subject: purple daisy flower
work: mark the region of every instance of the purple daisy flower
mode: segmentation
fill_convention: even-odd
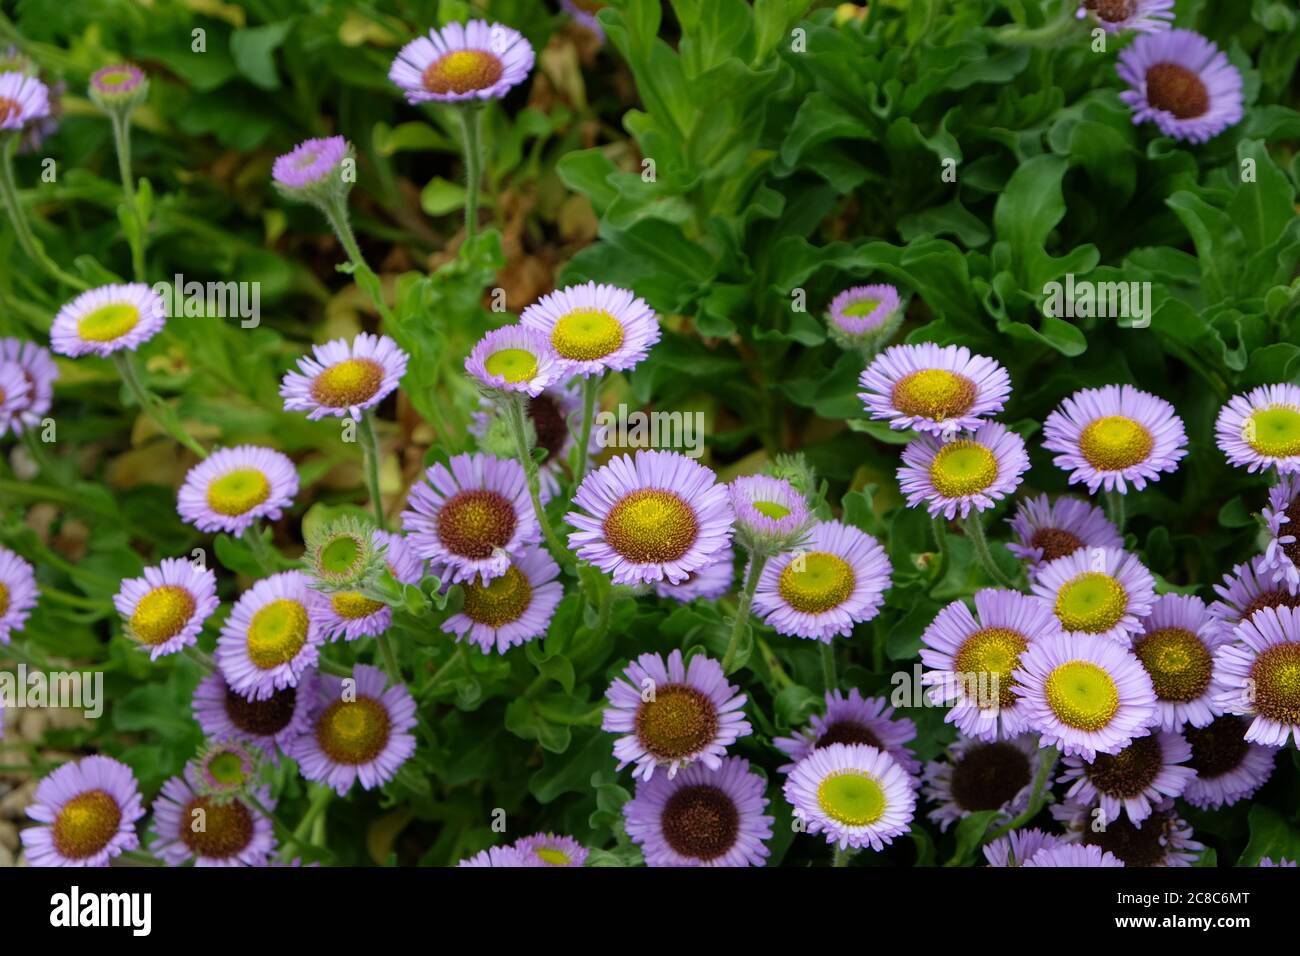
[[[734,479],[727,487],[735,518],[735,528],[737,539],[747,550],[768,553],[797,546],[811,522],[805,497],[788,481],[764,475],[752,475]]]
[[[989,741],[1017,738],[1029,728],[1027,714],[1014,691],[1016,685],[1012,675],[1019,665],[1021,654],[1033,643],[1049,635],[1061,633],[1059,623],[1041,601],[1011,590],[983,589],[974,596],[976,615],[959,599],[942,609],[922,634],[921,660],[926,669],[922,676],[922,685],[933,688],[928,695],[934,704],[952,704],[944,720],[955,725],[964,735]]]
[[[289,152],[278,157],[272,166],[272,176],[275,183],[281,187],[291,190],[299,190],[319,185],[336,171],[351,149],[343,135],[305,140]]]
[[[472,349],[465,362],[466,372],[485,388],[510,393],[519,393],[534,397],[561,380],[564,368],[548,337],[538,330],[521,325],[510,325],[487,332]]]
[[[1093,845],[1075,845],[1064,844],[1042,849],[1024,863],[1023,867],[1125,867],[1124,863],[1111,853]]]
[[[90,354],[106,357],[124,349],[133,351],[160,331],[166,322],[166,306],[161,296],[149,286],[142,283],[100,286],[82,293],[59,310],[50,329],[51,345],[55,352],[72,357]]]
[[[1135,823],[1140,823],[1150,815],[1154,805],[1164,797],[1175,798],[1181,795],[1196,772],[1186,764],[1192,752],[1186,740],[1176,732],[1158,731],[1136,739],[1116,754],[1099,754],[1089,762],[1076,755],[1066,756],[1063,762],[1065,771],[1058,779],[1059,784],[1071,784],[1066,798],[1090,805],[1099,804],[1109,821],[1124,814]]]
[[[13,365],[17,367],[28,387],[16,405],[11,405],[6,412],[7,422],[3,424],[16,433],[21,433],[24,429],[37,427],[51,407],[53,398],[53,384],[58,377],[58,370],[49,351],[33,342],[24,341],[16,338],[0,338],[0,368]],[[0,434],[4,433],[4,427],[0,427]]]
[[[1251,722],[1246,718],[1232,713],[1218,716],[1204,728],[1188,727],[1183,731],[1193,753],[1188,764],[1196,775],[1188,784],[1182,795],[1189,804],[1204,809],[1216,809],[1234,804],[1253,795],[1272,776],[1279,749],[1249,742],[1244,738]]]
[[[29,123],[46,118],[50,114],[49,91],[43,82],[20,71],[0,72],[0,130],[19,130]]]
[[[1217,444],[1232,465],[1245,468],[1252,473],[1273,466],[1282,474],[1300,471],[1300,386],[1289,384],[1272,384],[1258,387],[1243,395],[1235,395],[1220,410],[1215,427]]]
[[[536,447],[544,450],[545,456],[539,463],[540,500],[546,505],[561,491],[561,481],[569,477],[568,463],[577,441],[568,423],[582,412],[581,390],[558,383],[530,398],[525,411],[536,437]],[[513,443],[497,410],[497,402],[487,395],[481,397],[480,408],[474,415],[470,430],[484,450],[493,450],[500,458],[514,459]],[[588,448],[587,469],[601,449],[599,428],[593,428]]]
[[[1233,570],[1224,576],[1223,583],[1214,586],[1221,599],[1209,605],[1208,612],[1219,630],[1232,640],[1236,626],[1261,608],[1282,606],[1300,608],[1300,595],[1272,582],[1271,564],[1265,555],[1259,555],[1249,562],[1234,566]]]
[[[605,695],[608,701],[602,720],[602,730],[622,735],[614,742],[613,752],[620,770],[629,763],[635,764],[634,775],[649,781],[658,767],[665,767],[669,778],[697,760],[712,770],[720,767],[728,747],[753,731],[742,711],[748,697],[728,682],[718,662],[701,654],[684,663],[681,651],[674,649],[666,659],[655,653],[642,654],[624,669],[623,676],[612,681]]]
[[[169,866],[181,866],[192,860],[195,866],[264,866],[276,847],[272,823],[250,800],[239,798],[223,800],[203,793],[197,773],[191,764],[183,776],[175,776],[166,781],[153,805],[153,838],[149,850]],[[258,804],[268,810],[275,810],[269,787],[254,788],[253,795]]]
[[[866,745],[836,743],[812,752],[791,770],[784,784],[784,795],[793,808],[794,817],[802,821],[810,834],[824,833],[828,843],[841,849],[869,847],[878,851],[898,836],[908,832],[915,812],[917,784],[888,753]]]
[[[953,824],[975,812],[998,810],[997,821],[1009,820],[1027,808],[1033,783],[1041,759],[1036,735],[1026,734],[1021,736],[998,741],[984,741],[972,738],[960,738],[946,749],[945,760],[927,762],[922,780],[922,791],[926,798],[938,806],[927,815],[945,831]]]
[[[1190,30],[1173,29],[1156,33],[1142,33],[1118,55],[1117,74],[1131,88],[1120,92],[1120,97],[1133,110],[1133,123],[1155,122],[1161,134],[1194,143],[1204,143],[1241,120],[1243,113],[1242,76],[1212,41]]]
[[[771,838],[774,818],[763,813],[767,806],[764,778],[750,770],[748,761],[734,756],[719,761],[712,767],[696,762],[674,777],[658,775],[637,783],[635,796],[623,805],[628,836],[641,847],[648,867],[696,866],[727,867],[762,866],[769,854],[765,841]]]
[[[484,583],[480,578],[464,581],[462,608],[443,622],[442,629],[474,644],[486,655],[495,650],[502,655],[512,647],[544,636],[565,591],[558,579],[560,568],[543,547],[531,546],[511,561],[505,573]]]
[[[561,8],[567,13],[580,25],[595,34],[598,40],[603,44],[605,37],[604,31],[597,17],[597,13],[609,5],[601,0],[561,0]]]
[[[1217,678],[1213,658],[1218,648],[1232,638],[1214,622],[1200,598],[1170,593],[1157,598],[1148,617],[1142,621],[1143,631],[1133,638],[1133,649],[1152,681],[1157,700],[1158,725],[1166,730],[1180,730],[1186,723],[1198,727],[1206,726],[1221,710],[1216,700],[1226,688]]]
[[[1123,548],[1123,538],[1101,509],[1085,501],[1067,496],[1060,496],[1053,502],[1045,494],[1020,500],[1014,516],[1008,519],[1016,539],[1006,545],[1010,551],[1027,563],[1030,577],[1044,564],[1087,548]]]
[[[513,845],[524,866],[558,867],[583,867],[588,855],[588,850],[572,837],[545,832],[520,839]]]
[[[1239,624],[1235,631],[1236,642],[1218,647],[1214,661],[1225,689],[1218,700],[1226,712],[1253,716],[1254,720],[1244,736],[1248,742],[1282,748],[1292,736],[1300,746],[1300,611],[1287,607],[1260,609]]]
[[[572,501],[577,509],[564,517],[574,529],[567,541],[578,556],[611,576],[614,584],[634,585],[665,580],[679,584],[690,574],[714,563],[731,542],[733,513],[725,485],[719,484],[713,471],[680,453],[639,449],[634,457],[625,455],[615,458],[585,477]]]
[[[883,751],[895,760],[909,775],[919,774],[922,767],[907,745],[916,738],[917,731],[915,723],[906,717],[895,717],[895,709],[882,697],[863,698],[858,688],[851,688],[846,696],[837,689],[825,693],[825,713],[812,715],[808,726],[789,737],[774,737],[772,743],[790,758],[790,762],[779,768],[781,773],[789,773],[796,765],[814,751],[835,744],[863,744]]]
[[[454,455],[445,466],[440,462],[427,469],[425,480],[412,486],[408,499],[408,510],[402,512],[403,527],[418,556],[431,562],[430,572],[454,583],[478,578],[487,581],[507,573],[513,556],[540,539],[540,531],[529,497],[524,470],[518,462],[478,453]]]
[[[643,360],[661,335],[657,316],[651,308],[631,291],[593,282],[554,291],[528,307],[521,314],[520,323],[547,336],[561,362],[565,377],[599,375],[607,370],[628,371]]]
[[[0,437],[9,430],[9,422],[28,404],[31,387],[21,368],[17,363],[6,361],[0,361]]]
[[[993,840],[983,847],[983,853],[990,867],[1017,867],[1022,866],[1041,850],[1061,845],[1061,838],[1036,828],[1010,830],[1006,835]]]
[[[1127,867],[1187,867],[1193,865],[1206,847],[1194,839],[1191,827],[1175,814],[1173,800],[1165,798],[1142,823],[1136,824],[1124,817],[1108,819],[1101,808],[1068,801],[1050,807],[1053,816],[1069,828],[1062,842],[1075,845],[1094,846],[1115,856]]]
[[[151,661],[195,644],[204,623],[216,610],[220,603],[216,593],[216,575],[210,568],[199,569],[186,559],[164,558],[158,566],[145,569],[143,577],[124,580],[114,599],[115,606],[122,618],[127,635],[150,653]]]
[[[1104,638],[1126,646],[1130,644],[1132,635],[1139,631],[1154,602],[1154,578],[1134,554],[1110,548],[1093,548],[1075,552],[1044,565],[1038,572],[1032,585],[1033,593],[1051,609],[1066,633],[1086,637]]]
[[[221,742],[232,740],[244,741],[255,746],[275,763],[277,751],[286,754],[288,745],[311,726],[310,710],[314,695],[316,675],[311,670],[301,675],[296,686],[286,686],[261,699],[252,699],[233,690],[219,671],[204,677],[194,692],[192,707],[194,717],[206,737]]]
[[[872,284],[850,288],[838,294],[830,303],[830,321],[833,327],[851,339],[878,337],[896,326],[901,316],[901,301],[897,288],[888,284]]]
[[[398,53],[389,70],[388,79],[404,91],[407,101],[412,105],[430,101],[449,102],[499,99],[524,80],[534,65],[534,51],[526,39],[511,27],[472,19],[466,24],[452,22],[406,44]]]
[[[112,758],[96,755],[62,765],[42,780],[27,811],[29,817],[40,825],[26,828],[19,833],[30,866],[61,866],[103,867],[114,857],[140,846],[134,825],[145,813],[137,782],[128,766]]]
[[[883,351],[860,376],[860,397],[872,418],[889,421],[891,429],[910,429],[950,438],[959,432],[977,429],[984,419],[1001,411],[1011,391],[1009,375],[1003,367],[991,358],[973,354],[965,346],[925,344],[897,345]]]
[[[769,561],[764,568],[753,599],[754,611],[778,633],[831,643],[833,636],[851,636],[855,624],[873,619],[878,614],[891,580],[891,566],[883,548],[875,538],[853,526],[832,521],[815,524],[809,533],[806,551],[784,553]]]
[[[716,600],[730,591],[735,581],[735,552],[730,546],[719,553],[714,562],[690,574],[682,581],[676,584],[663,580],[654,583],[655,592],[659,597],[687,603],[697,599],[706,600]]]
[[[359,778],[363,789],[372,789],[392,780],[398,770],[415,752],[416,742],[411,730],[417,723],[415,702],[403,684],[388,687],[384,672],[368,665],[358,664],[353,669],[352,688],[345,694],[343,679],[329,675],[320,675],[311,729],[289,745],[289,752],[297,762],[304,778],[331,786],[342,797]]]
[[[286,411],[307,411],[309,421],[328,416],[348,416],[360,422],[362,410],[374,407],[395,390],[406,370],[408,357],[389,337],[360,333],[350,342],[340,339],[313,346],[313,356],[300,358],[297,370],[291,370],[284,376],[280,390]]]
[[[309,586],[311,580],[300,571],[285,571],[259,581],[239,598],[221,630],[214,659],[232,690],[253,699],[265,700],[278,690],[298,684],[303,674],[317,663],[324,638],[321,626],[323,596]]]
[[[376,637],[388,630],[392,622],[392,610],[387,604],[373,599],[358,591],[336,591],[324,595],[320,610],[320,623],[325,637],[330,640],[342,639],[352,641],[364,637]],[[384,548],[384,559],[388,570],[399,584],[418,584],[424,576],[424,566],[409,542],[400,535],[373,529],[371,535],[374,546]]]
[[[1300,534],[1296,533],[1300,525],[1300,475],[1283,475],[1277,483],[1269,489],[1269,500],[1263,511],[1263,518],[1270,534],[1270,540],[1265,551],[1266,564],[1272,571],[1274,583],[1283,584],[1292,594],[1300,589]]]
[[[1022,437],[997,422],[986,422],[971,434],[946,441],[926,433],[909,442],[902,452],[902,465],[897,472],[898,483],[909,507],[916,507],[924,502],[931,516],[951,519],[958,516],[964,519],[973,511],[985,511],[1017,488],[1030,464]]]
[[[278,521],[284,509],[291,505],[299,487],[298,472],[289,457],[273,449],[250,445],[218,449],[190,470],[178,494],[178,513],[182,520],[207,533],[224,532],[237,536],[261,518]]]
[[[1031,728],[1042,735],[1042,744],[1058,746],[1065,754],[1078,754],[1091,761],[1097,753],[1114,754],[1124,749],[1134,738],[1147,735],[1155,713],[1155,697],[1151,681],[1135,656],[1119,644],[1086,636],[1062,634],[1046,636],[1031,644],[1021,656],[1019,668],[1012,673],[1017,683],[1013,691],[1020,697]]]
[[[512,845],[503,847],[493,847],[478,853],[457,863],[457,867],[521,867],[526,865],[518,851]]]
[[[28,618],[31,610],[36,606],[39,593],[36,584],[34,571],[31,565],[11,550],[0,545],[0,644],[9,644],[12,634],[20,630]]]
[[[1170,29],[1174,16],[1174,0],[1081,0],[1077,13],[1077,18],[1082,19],[1090,15],[1107,33],[1118,33],[1126,30],[1142,33],[1156,33]]]
[[[1043,427],[1045,450],[1058,452],[1053,463],[1068,473],[1070,483],[1086,483],[1090,494],[1101,488],[1126,494],[1128,483],[1140,490],[1164,472],[1172,473],[1186,454],[1186,436],[1183,424],[1167,401],[1128,385],[1110,385],[1099,388],[1081,390],[1063,401],[1060,407],[1048,415]]]

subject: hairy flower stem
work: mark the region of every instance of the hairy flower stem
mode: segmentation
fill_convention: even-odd
[[[0,150],[0,190],[17,238],[26,255],[57,281],[80,291],[88,289],[89,283],[64,271],[46,253],[40,241],[33,233],[20,203],[13,168],[13,156],[18,144],[17,133],[10,133],[3,137],[3,146]]]
[[[856,848],[848,847],[836,847],[833,854],[832,866],[837,868],[842,867],[847,867],[850,860],[858,851]]]
[[[130,246],[134,278],[136,282],[144,282],[146,277],[145,264],[145,232],[146,226],[138,205],[131,168],[130,123],[128,112],[120,109],[110,110],[110,116],[119,171],[127,210],[135,228],[127,231],[127,239]]]
[[[283,847],[282,853],[287,852],[292,846],[309,846],[308,835],[316,821],[325,811],[330,801],[334,795],[334,791],[328,786],[318,786],[312,796],[307,810]]]
[[[589,457],[588,451],[594,416],[602,375],[589,375],[582,380],[582,415],[577,447],[577,460],[574,467],[574,485],[575,491],[581,484],[585,476]]]
[[[572,565],[572,558],[554,530],[540,499],[540,481],[538,475],[538,465],[532,454],[526,422],[525,404],[526,400],[522,395],[511,395],[504,400],[507,422],[520,463],[524,470],[531,501],[548,548],[553,556],[561,566]]]
[[[743,589],[741,593],[737,610],[727,647],[722,660],[722,668],[725,674],[729,674],[734,669],[735,659],[739,651],[741,639],[750,616],[753,597],[763,570],[768,559],[767,555],[753,554],[751,558],[751,566]]]
[[[186,430],[171,408],[145,386],[138,374],[131,350],[119,350],[113,354],[113,360],[127,388],[143,412],[176,441],[201,458],[207,458],[208,452]]]
[[[395,327],[395,319],[382,294],[382,285],[378,276],[368,264],[360,248],[352,229],[344,200],[332,197],[321,202],[319,206],[348,256],[352,266],[352,273],[357,283],[367,294],[386,326],[390,328]]]
[[[1016,589],[1015,583],[1005,576],[994,561],[985,536],[980,517],[978,512],[972,511],[965,520],[964,527],[968,538],[974,547],[978,561],[993,581],[1000,586],[1011,589]]]
[[[1105,499],[1110,513],[1110,517],[1122,539],[1124,533],[1126,520],[1125,495],[1115,489],[1106,492]]]
[[[387,532],[387,527],[381,494],[379,475],[380,449],[372,411],[367,409],[363,411],[360,427],[363,455],[368,488],[379,529]]]
[[[279,569],[278,554],[274,553],[274,549],[268,546],[263,537],[260,522],[255,522],[245,529],[241,536],[241,540],[248,546],[260,568],[268,575],[276,573]]]
[[[820,642],[820,659],[825,693],[830,693],[838,688],[837,668],[832,644],[827,642]]]
[[[404,682],[401,670],[399,665],[388,632],[377,635],[376,642],[386,669],[394,685],[400,685]]]
[[[473,239],[477,233],[479,196],[482,174],[482,163],[480,139],[482,107],[476,104],[461,106],[459,112],[461,121],[466,175],[465,225],[466,241]]]

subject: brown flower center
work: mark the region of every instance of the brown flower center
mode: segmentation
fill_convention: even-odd
[[[1149,68],[1146,75],[1147,99],[1152,106],[1170,113],[1179,119],[1190,119],[1204,115],[1209,107],[1209,95],[1205,84],[1195,72],[1177,64],[1159,63]]]
[[[1031,547],[1041,549],[1043,554],[1042,561],[1047,562],[1072,554],[1085,546],[1083,541],[1073,533],[1062,529],[1052,528],[1040,528],[1035,531],[1031,537],[1029,543]]]
[[[248,808],[238,801],[220,804],[207,797],[199,796],[191,800],[185,807],[180,823],[180,837],[185,846],[197,855],[214,859],[227,859],[235,856],[249,846],[254,836],[254,820]]]
[[[104,790],[96,789],[82,793],[66,802],[60,810],[53,824],[53,841],[60,854],[68,859],[79,860],[88,858],[103,850],[118,831],[121,820],[121,811],[116,801]]]
[[[452,554],[473,559],[490,558],[497,548],[503,548],[510,540],[516,528],[517,518],[511,502],[498,492],[489,490],[468,490],[459,492],[444,503],[437,516],[437,533],[440,541]]]
[[[1138,738],[1117,754],[1098,754],[1092,764],[1087,766],[1086,771],[1089,780],[1099,792],[1121,799],[1137,797],[1154,781],[1162,766],[1162,752],[1156,735]]]
[[[713,740],[718,726],[718,716],[715,706],[707,696],[693,687],[683,684],[670,684],[656,689],[654,699],[642,703],[637,713],[635,723],[637,738],[648,753],[662,761],[666,761],[688,757],[697,753]]]
[[[674,851],[683,856],[708,862],[721,857],[734,845],[739,832],[740,816],[734,801],[721,789],[712,785],[696,785],[683,787],[675,792],[665,804],[661,817],[661,825],[664,839]]]
[[[954,801],[963,810],[973,812],[998,809],[1012,799],[1032,779],[1029,759],[1023,751],[1006,741],[971,746],[952,768],[951,790]]]
[[[423,85],[428,92],[436,94],[462,94],[491,87],[501,78],[503,71],[502,62],[496,55],[484,50],[465,50],[448,51],[428,66],[422,77]]]
[[[288,687],[273,693],[271,697],[263,700],[251,700],[227,687],[225,698],[225,711],[228,718],[239,731],[252,736],[261,737],[273,736],[288,726],[293,716],[296,703],[296,687]]]

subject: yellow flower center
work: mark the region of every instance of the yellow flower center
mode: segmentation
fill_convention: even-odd
[[[988,448],[972,440],[963,439],[944,444],[931,463],[929,471],[931,482],[940,494],[948,498],[960,498],[980,492],[992,485],[999,475],[996,457]]]
[[[118,831],[122,816],[120,808],[112,796],[101,788],[82,793],[66,802],[58,813],[53,825],[53,841],[60,854],[70,859],[79,860],[93,856],[105,848]]]
[[[490,375],[499,376],[511,385],[531,379],[537,374],[538,363],[535,355],[525,349],[509,348],[497,351],[490,355],[484,363],[486,370]]]
[[[883,816],[887,807],[887,801],[883,789],[874,777],[862,771],[849,770],[830,775],[822,781],[818,788],[818,801],[822,811],[839,823],[848,826],[861,826],[874,823]]]
[[[462,94],[491,87],[502,77],[503,67],[500,59],[488,51],[462,49],[446,53],[428,67],[423,74],[423,83],[426,91],[437,94]]]
[[[782,571],[778,580],[778,590],[783,599],[797,611],[813,614],[823,613],[839,606],[852,594],[856,581],[852,567],[844,559],[833,553],[818,551],[796,556]]]
[[[577,309],[563,316],[556,324],[551,333],[551,342],[559,355],[569,360],[584,361],[599,359],[617,350],[624,343],[624,328],[610,312],[597,309]]]
[[[1123,415],[1114,415],[1095,419],[1083,429],[1079,440],[1080,450],[1085,459],[1095,468],[1106,471],[1113,471],[1131,467],[1146,460],[1154,445],[1153,436],[1145,427],[1133,419]]]
[[[334,408],[346,408],[364,403],[376,394],[383,382],[384,370],[380,363],[372,359],[349,358],[322,371],[311,384],[311,392],[313,399],[322,406]]]
[[[1270,646],[1257,657],[1250,670],[1250,676],[1254,683],[1255,693],[1254,707],[1260,715],[1283,724],[1292,725],[1300,724],[1300,643],[1290,642]]]
[[[148,592],[139,601],[129,621],[130,632],[143,644],[155,646],[177,635],[189,621],[196,607],[195,601],[188,589],[175,585],[163,585]]]
[[[10,604],[9,588],[2,582],[0,582],[0,618],[8,611]]]
[[[247,631],[247,649],[249,657],[256,666],[264,670],[270,669],[293,660],[306,642],[309,626],[308,614],[302,604],[292,599],[279,599],[264,606],[254,614]]]
[[[115,340],[131,331],[140,320],[140,312],[134,305],[127,303],[112,303],[101,307],[83,316],[78,322],[77,331],[78,337],[86,341],[107,342]]]
[[[660,490],[640,489],[627,494],[611,510],[603,522],[603,531],[607,542],[623,557],[635,563],[662,563],[677,560],[686,554],[695,541],[698,533],[698,523],[692,509],[674,493]]]
[[[1069,581],[1059,589],[1055,605],[1055,613],[1065,630],[1092,633],[1103,633],[1121,622],[1127,607],[1127,594],[1116,578],[1101,572],[1084,572]]]
[[[334,610],[341,617],[347,620],[356,620],[368,617],[386,606],[382,602],[368,598],[357,592],[339,592],[331,595],[331,603]]]
[[[908,374],[894,385],[891,398],[892,404],[907,415],[941,421],[961,416],[973,406],[977,391],[974,382],[965,377],[944,369],[923,369]]]
[[[1283,458],[1300,454],[1300,409],[1289,406],[1276,406],[1254,412],[1245,422],[1243,432],[1244,440],[1259,454],[1270,457]]]
[[[1156,630],[1135,641],[1134,650],[1151,679],[1157,696],[1160,700],[1185,702],[1196,699],[1209,684],[1212,674],[1212,656],[1195,634],[1183,628],[1173,627]]]
[[[1027,648],[1028,642],[1020,632],[1008,628],[988,627],[975,632],[964,641],[954,659],[954,672],[960,675],[975,675],[977,679],[983,678],[984,688],[976,687],[981,692],[997,692],[999,707],[1006,708],[1013,706],[1017,699],[1012,689],[1016,684],[1011,675],[1019,663],[1020,654]]]
[[[336,701],[329,705],[317,720],[315,731],[318,742],[327,755],[338,764],[359,765],[371,761],[382,752],[390,737],[391,723],[387,711],[379,701],[369,697],[359,697],[354,701]]]
[[[477,623],[493,628],[500,628],[519,619],[527,609],[531,599],[532,589],[526,576],[512,565],[505,573],[484,584],[477,580],[465,584],[463,589],[464,597],[462,610],[465,615]]]
[[[271,485],[265,474],[255,468],[241,468],[229,472],[210,483],[207,490],[207,501],[212,510],[225,516],[240,516],[267,500],[271,493]]]
[[[647,752],[662,761],[688,757],[700,751],[714,739],[718,724],[717,711],[710,699],[694,687],[682,684],[671,684],[656,688],[654,699],[641,704],[635,719],[636,736]]]
[[[1072,728],[1094,732],[1106,727],[1118,711],[1120,703],[1118,689],[1114,681],[1104,669],[1089,661],[1076,660],[1059,665],[1049,675],[1045,684],[1045,694],[1047,702],[1058,719]]]

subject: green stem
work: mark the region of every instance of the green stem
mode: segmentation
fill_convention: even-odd
[[[480,152],[480,131],[482,108],[477,105],[466,105],[459,109],[462,128],[466,179],[465,222],[466,241],[473,239],[477,232],[479,194],[482,175],[482,160]]]
[[[537,462],[533,459],[526,426],[523,396],[511,395],[505,401],[507,420],[515,445],[516,453],[525,472],[530,498],[545,540],[552,555],[562,566],[570,565],[572,561],[568,551],[554,529],[540,499],[540,485]]]
[[[254,522],[241,534],[241,539],[249,548],[258,564],[266,574],[274,574],[278,570],[279,562],[273,548],[267,544],[262,534],[262,529],[259,522]]]
[[[75,289],[84,290],[90,288],[88,283],[63,271],[46,253],[40,241],[32,232],[19,200],[12,160],[18,141],[18,135],[12,132],[5,135],[3,147],[0,151],[0,191],[19,242],[27,256],[56,280]]]
[[[575,490],[581,485],[588,465],[591,430],[602,376],[597,374],[584,377],[582,385],[582,416],[578,443],[576,447],[577,459],[574,470],[574,486]]]
[[[977,511],[972,511],[965,520],[964,525],[967,535],[975,550],[977,558],[986,572],[994,582],[1003,587],[1016,590],[1016,585],[1002,573],[994,561],[985,536],[980,517]]]
[[[782,689],[793,686],[795,682],[784,669],[766,641],[761,638],[756,638],[756,643],[774,680]]]
[[[275,813],[262,804],[251,791],[243,795],[243,799],[272,823],[273,828],[282,845],[289,845],[295,842],[294,835]]]
[[[290,839],[284,846],[285,850],[295,845],[302,846],[307,846],[307,835],[318,817],[324,812],[334,794],[331,788],[324,786],[318,786],[312,796],[307,810],[297,826],[292,833]]]
[[[1047,783],[1060,755],[1059,749],[1050,745],[1040,753],[1040,766],[1034,779],[1028,804],[1022,813],[985,836],[984,843],[988,843],[1022,826],[1034,818],[1044,805],[1047,794]]]
[[[731,673],[740,647],[741,639],[749,618],[753,597],[762,573],[768,559],[766,555],[753,554],[746,582],[740,596],[735,619],[722,661],[722,667],[725,675]]]
[[[935,577],[935,581],[942,581],[947,571],[949,552],[946,541],[947,535],[947,522],[942,518],[937,516],[932,519],[931,528],[936,547],[936,553],[938,557],[938,567]]]
[[[128,350],[121,350],[113,353],[113,360],[124,382],[138,405],[154,422],[176,441],[201,458],[206,458],[208,453],[184,428],[171,410],[145,386],[139,376],[133,360],[133,353]]]
[[[832,863],[832,867],[847,867],[850,859],[856,854],[857,850],[853,848],[846,847],[842,848],[837,846],[834,851]]]
[[[1106,500],[1111,519],[1122,538],[1125,528],[1126,518],[1125,495],[1115,490],[1106,491]]]
[[[183,648],[182,652],[184,656],[192,661],[202,670],[208,674],[215,672],[216,668],[214,661],[210,656],[196,647],[191,645]]]
[[[403,685],[403,679],[390,638],[386,631],[377,636],[376,642],[385,666],[394,685]]]
[[[382,294],[382,284],[365,259],[352,229],[344,201],[333,197],[321,203],[320,207],[345,250],[353,267],[354,278],[371,300],[384,323],[390,328],[395,328],[395,319]]]
[[[838,688],[837,669],[832,643],[820,642],[820,657],[824,688],[827,694]]]
[[[380,530],[387,531],[385,515],[380,488],[379,473],[380,448],[371,408],[363,412],[360,426],[363,455],[365,462],[366,479],[376,518]]]
[[[145,227],[137,202],[131,167],[130,126],[129,115],[124,111],[116,109],[110,113],[120,177],[129,214],[135,224],[136,232],[127,236],[131,251],[134,277],[137,282],[145,282],[145,244],[144,237]]]
[[[112,610],[113,605],[111,601],[104,599],[95,599],[68,592],[42,584],[40,588],[40,597],[49,598],[72,607],[98,611]]]

